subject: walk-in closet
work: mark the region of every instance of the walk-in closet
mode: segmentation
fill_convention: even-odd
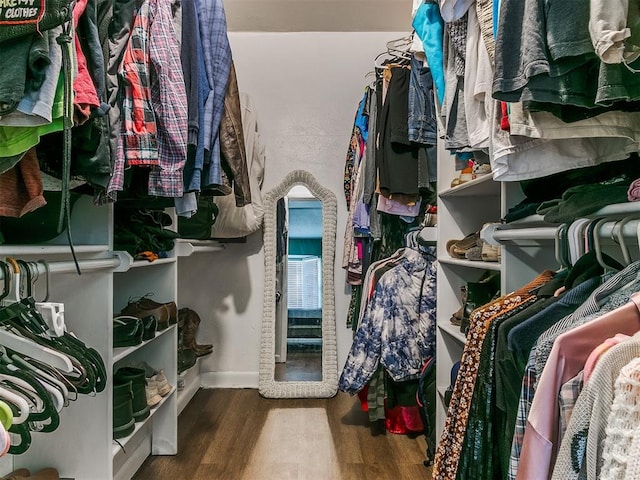
[[[640,479],[640,9],[638,0],[573,2],[522,0],[117,0],[0,1],[0,480],[425,479],[449,480]]]

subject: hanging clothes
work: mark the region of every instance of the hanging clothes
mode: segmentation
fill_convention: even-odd
[[[353,394],[361,390],[375,373],[379,363],[384,367],[394,381],[417,378],[426,359],[434,354],[435,342],[435,303],[436,265],[433,248],[425,254],[406,248],[399,265],[386,272],[379,280],[362,321],[356,333],[352,347],[342,372],[339,383],[340,390]]]

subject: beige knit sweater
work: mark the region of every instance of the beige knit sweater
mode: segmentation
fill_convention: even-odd
[[[606,435],[603,448],[602,480],[623,480],[628,478],[626,474],[627,465],[631,459],[632,452],[631,448],[636,432],[640,431],[640,358],[636,358],[623,367],[615,383],[613,402],[605,431]],[[635,451],[633,456],[638,456],[640,451]]]
[[[600,358],[593,372],[591,379],[582,391],[576,402],[567,430],[563,438],[556,460],[553,472],[552,479],[557,480],[585,479],[596,480],[600,478],[605,431],[613,402],[614,394],[614,384],[622,368],[635,358],[640,356],[640,334],[637,333],[629,340],[613,347]]]

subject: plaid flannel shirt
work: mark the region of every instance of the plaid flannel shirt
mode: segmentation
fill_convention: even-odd
[[[131,35],[119,71],[123,85],[121,134],[118,141],[114,171],[108,190],[109,195],[114,199],[114,192],[123,188],[125,167],[133,166],[151,166],[148,188],[149,195],[179,197],[183,195],[182,172],[186,159],[187,129],[187,100],[179,56],[179,47],[172,20],[169,3],[147,0],[141,6],[136,15]]]

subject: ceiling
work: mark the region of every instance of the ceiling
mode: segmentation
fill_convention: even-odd
[[[344,32],[411,31],[411,18],[412,0],[224,0],[229,31],[288,32],[325,31],[337,31]]]

